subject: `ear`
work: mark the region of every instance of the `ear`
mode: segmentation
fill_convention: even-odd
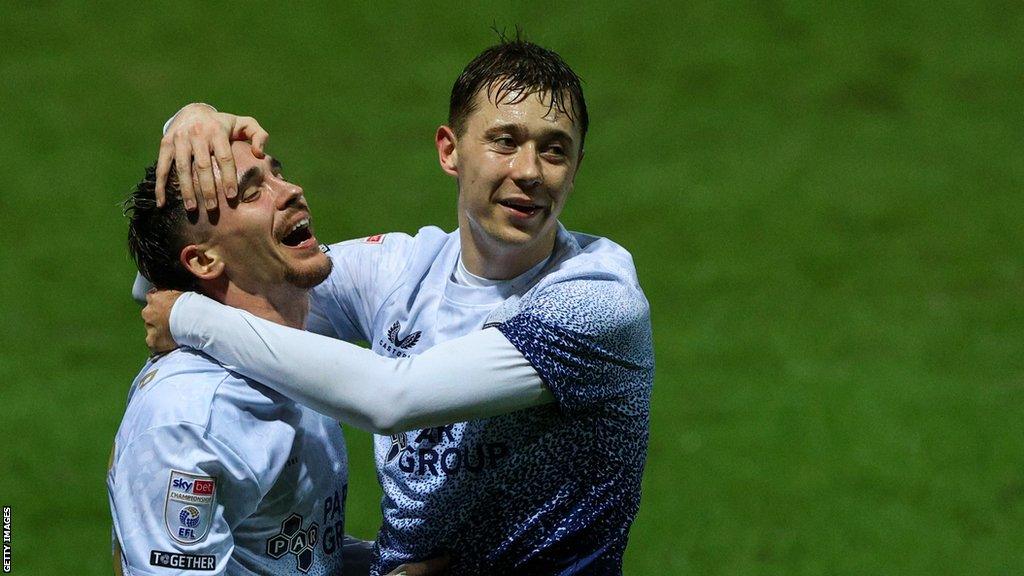
[[[437,130],[435,136],[435,143],[438,153],[440,166],[447,174],[457,177],[458,173],[457,139],[454,132],[450,127],[442,125]]]
[[[215,249],[199,245],[191,244],[184,247],[180,254],[180,260],[182,264],[188,271],[201,280],[211,281],[219,278],[224,272],[224,261],[220,258]]]

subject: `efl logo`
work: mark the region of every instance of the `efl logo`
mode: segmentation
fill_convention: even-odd
[[[215,485],[214,481],[204,480],[195,480],[194,485],[192,492],[195,494],[206,495],[211,495],[214,493],[214,489]]]
[[[367,237],[364,241],[365,243],[372,244],[382,244],[385,234],[377,234]]]

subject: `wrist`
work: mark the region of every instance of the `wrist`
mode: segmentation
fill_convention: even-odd
[[[219,111],[210,104],[199,102],[188,104],[180,109],[169,119],[165,122],[162,133],[166,134],[170,128],[180,119],[197,114],[206,113],[216,113]]]
[[[171,339],[179,345],[197,347],[188,337],[188,331],[189,319],[187,316],[187,302],[195,294],[192,292],[185,292],[178,296],[173,303],[168,318],[168,329]]]

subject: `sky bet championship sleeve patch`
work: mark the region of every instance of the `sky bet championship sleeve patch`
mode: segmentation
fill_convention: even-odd
[[[381,244],[384,240],[385,234],[375,234],[364,239],[364,242],[368,244]]]
[[[165,524],[169,534],[175,541],[185,544],[195,543],[205,538],[211,526],[215,502],[216,482],[214,478],[195,475],[171,470],[165,506]]]

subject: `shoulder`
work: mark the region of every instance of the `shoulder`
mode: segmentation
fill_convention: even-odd
[[[344,241],[327,245],[325,250],[329,257],[334,259],[351,255],[369,256],[376,255],[411,254],[418,249],[439,243],[443,244],[448,234],[439,228],[432,226],[428,226],[420,229],[415,235],[399,232],[380,233],[369,236]]]
[[[237,472],[236,476],[262,478],[264,474],[280,468],[290,451],[302,418],[302,412],[296,404],[271,389],[226,369],[211,358],[193,349],[182,348],[147,366],[129,403],[117,435],[118,461],[152,458],[166,464],[192,469],[203,462]]]
[[[136,387],[128,405],[121,428],[140,430],[182,423],[205,425],[218,388],[230,376],[229,372],[213,359],[191,348],[180,348],[148,364],[136,380]]]
[[[608,239],[576,233],[568,233],[563,230],[559,238],[554,261],[546,273],[506,316],[520,315],[519,321],[531,319],[544,325],[583,334],[598,334],[626,330],[630,332],[649,330],[649,304],[639,284],[631,255],[622,247]]]
[[[326,281],[313,289],[314,301],[324,297],[350,294],[352,290],[386,291],[408,269],[416,267],[418,262],[431,262],[449,240],[449,235],[437,227],[424,227],[414,235],[399,232],[385,233],[346,241],[330,245],[326,252],[333,264],[332,272]]]
[[[646,308],[647,302],[639,283],[632,257],[626,249],[609,239],[600,237],[561,230],[559,236],[555,255],[551,265],[544,275],[524,298],[524,303],[551,305],[557,301],[564,305],[588,306],[597,308],[630,306]]]
[[[567,232],[565,236],[560,238],[560,244],[565,246],[556,266],[552,270],[552,280],[584,279],[607,280],[615,281],[632,287],[639,291],[640,289],[636,271],[632,256],[625,248],[610,239],[576,232]]]
[[[272,410],[285,399],[279,394],[221,366],[216,360],[192,348],[181,348],[147,365],[136,381],[136,389],[125,412],[120,431],[127,436],[165,427],[171,429],[182,426],[191,426],[206,431],[218,420],[229,419],[236,422],[245,415],[257,416],[261,413]]]

